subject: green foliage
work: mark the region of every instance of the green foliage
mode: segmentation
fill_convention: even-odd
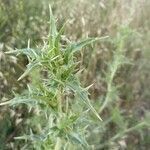
[[[149,92],[150,88],[149,61],[149,49],[150,23],[149,19],[150,9],[150,1],[141,2],[136,0],[130,1],[105,1],[89,0],[85,1],[81,0],[56,0],[44,0],[40,1],[34,0],[30,1],[24,0],[0,0],[0,84],[0,91],[1,105],[8,104],[12,106],[16,106],[12,113],[12,107],[2,107],[5,109],[0,109],[0,143],[1,141],[0,149],[33,149],[33,143],[36,149],[59,149],[62,144],[64,149],[74,149],[77,145],[81,145],[75,149],[86,149],[88,143],[92,149],[139,149],[144,150],[149,148],[149,112]],[[45,22],[49,16],[48,7],[48,2],[51,2],[55,14],[58,18],[57,22],[59,33],[55,26],[55,18],[51,17],[51,33],[43,45],[36,48],[29,48],[35,45],[42,45],[40,38],[47,35],[48,26]],[[110,35],[109,40],[103,40],[103,42],[94,42],[100,38],[91,38],[75,43],[71,43],[70,40],[76,41],[80,38],[89,37],[100,37],[104,35]],[[15,54],[24,54],[17,58],[11,55],[5,55],[4,51],[9,51],[9,47],[18,48]],[[27,82],[28,89],[21,94],[15,94],[15,98],[10,101],[3,102],[12,98],[13,92],[17,93],[25,88]],[[96,109],[104,119],[100,123],[94,114]],[[93,43],[79,51],[81,47],[88,43]],[[64,26],[67,29],[65,33],[69,39],[62,35],[64,31]],[[60,28],[65,20],[69,20],[61,29]],[[19,48],[25,47],[29,38],[28,48],[20,49]],[[27,62],[28,64],[25,72],[21,77],[20,75],[25,69]],[[58,99],[62,99],[62,107],[60,107]],[[14,140],[14,137],[26,140]],[[82,88],[87,86],[92,83],[92,87]],[[71,74],[76,77],[70,79]],[[57,126],[51,129],[49,128],[57,124]],[[56,124],[57,117],[60,121]],[[26,104],[29,108],[27,113]],[[58,110],[63,112],[57,114]],[[54,49],[50,49],[53,44]],[[89,96],[92,101],[88,100]],[[16,81],[19,77],[19,82]],[[15,137],[22,135],[22,137]]]
[[[74,103],[78,104],[75,106],[86,104],[88,110],[89,109],[101,120],[99,115],[91,104],[88,95],[88,88],[82,88],[79,80],[76,74],[78,73],[78,66],[79,62],[76,62],[76,53],[80,50],[85,46],[99,40],[107,37],[99,38],[91,38],[75,43],[70,43],[67,45],[61,45],[60,41],[63,28],[58,32],[55,24],[55,20],[50,7],[50,31],[48,41],[44,42],[44,46],[40,49],[31,49],[29,43],[27,49],[20,49],[13,51],[6,52],[9,54],[13,53],[17,54],[23,54],[27,56],[29,62],[25,71],[18,80],[22,79],[32,71],[37,70],[38,72],[37,76],[41,76],[40,80],[36,84],[32,84],[28,85],[28,89],[25,93],[20,96],[17,96],[13,99],[7,102],[1,103],[1,105],[9,104],[10,105],[26,104],[29,106],[30,110],[35,109],[39,113],[34,115],[39,117],[37,124],[39,129],[36,130],[34,135],[32,126],[30,130],[30,135],[24,135],[15,139],[22,139],[32,141],[33,145],[33,148],[38,149],[56,149],[54,150],[62,149],[62,145],[66,145],[66,149],[70,149],[69,147],[73,145],[77,148],[82,147],[90,148],[88,144],[85,137],[86,133],[85,125],[88,120],[85,122],[81,114],[85,111],[87,116],[88,112],[82,105],[81,112],[75,112],[72,106]],[[45,71],[47,75],[45,76],[39,74],[43,71]],[[79,100],[77,102],[72,102],[77,99]],[[75,98],[70,98],[73,96]],[[45,120],[41,119],[44,118]]]
[[[125,112],[119,108],[118,103],[120,102],[119,95],[121,85],[115,83],[114,81],[116,77],[119,70],[123,67],[127,65],[132,65],[131,61],[127,59],[126,54],[125,46],[128,39],[129,37],[131,38],[136,33],[127,26],[122,26],[116,37],[113,37],[113,39],[108,40],[114,45],[115,49],[113,52],[113,57],[111,61],[107,63],[107,70],[104,74],[104,80],[107,86],[106,94],[105,95],[103,99],[101,97],[101,104],[95,103],[95,107],[100,105],[99,112],[102,115],[104,111],[104,120],[100,127],[94,126],[94,130],[92,134],[95,135],[96,133],[99,138],[99,139],[95,144],[95,148],[97,149],[101,149],[105,148],[110,149],[113,147],[115,148],[117,147],[121,147],[125,146],[126,148],[126,145],[120,145],[120,141],[125,141],[125,137],[130,133],[134,131],[138,131],[149,126],[146,118],[142,121],[135,121],[131,126],[129,122],[130,118],[126,119],[127,118]],[[90,137],[89,142],[92,140]],[[113,131],[110,132],[110,130],[113,130]],[[107,135],[107,137],[104,136]],[[109,128],[110,125],[110,129]]]

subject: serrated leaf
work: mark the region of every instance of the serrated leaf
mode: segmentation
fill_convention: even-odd
[[[107,36],[99,38],[89,38],[76,43],[73,43],[68,46],[65,51],[64,60],[66,64],[68,63],[71,58],[73,54],[74,53],[81,50],[81,49],[87,45],[91,44],[96,41],[101,40],[103,40],[109,37]]]
[[[14,105],[22,104],[33,105],[33,106],[38,103],[38,101],[34,99],[30,98],[14,97],[16,98],[13,98],[12,100],[1,103],[0,102],[0,106],[5,105],[16,106]]]
[[[126,128],[126,124],[123,117],[120,113],[121,113],[119,109],[119,107],[118,109],[117,107],[113,109],[112,112],[112,119],[122,130]]]
[[[71,51],[75,52],[79,50],[80,50],[87,45],[91,44],[96,41],[102,40],[108,38],[108,36],[104,36],[106,37],[96,38],[89,38],[76,43],[70,45],[70,47]]]
[[[27,56],[29,58],[36,59],[38,57],[39,53],[39,51],[37,50],[35,50],[31,48],[26,48],[22,49],[18,49],[6,52],[6,54],[14,54],[18,55],[23,54]]]
[[[88,147],[88,143],[86,141],[83,137],[83,136],[80,135],[74,132],[73,132],[69,134],[69,138],[75,143],[80,144],[85,147]]]
[[[23,74],[19,77],[18,81],[22,79],[30,73],[30,71],[31,71],[36,67],[42,64],[39,62],[32,62],[33,63],[29,63],[27,66],[27,68]]]
[[[79,83],[73,82],[71,83],[69,83],[68,86],[80,97],[83,101],[90,109],[97,117],[100,121],[102,121],[101,117],[99,115],[92,105],[91,106],[90,100],[89,100],[87,91],[83,90],[78,84]]]

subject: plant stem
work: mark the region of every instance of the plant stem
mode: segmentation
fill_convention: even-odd
[[[62,141],[61,140],[58,136],[57,139],[57,140],[54,150],[61,150]]]
[[[106,97],[101,107],[100,108],[99,113],[100,113],[104,110],[105,106],[106,108],[109,102],[110,102],[111,94],[113,91],[112,92],[113,88],[113,80],[119,67],[121,66],[123,62],[120,61],[122,61],[123,51],[124,43],[123,38],[120,38],[120,42],[119,43],[118,48],[117,48],[115,53],[114,56],[112,63],[110,65],[108,77],[107,84],[107,92]]]
[[[62,113],[62,88],[60,87],[58,91],[58,98],[57,96],[58,104],[58,112],[61,113]]]

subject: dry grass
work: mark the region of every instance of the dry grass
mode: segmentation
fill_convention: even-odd
[[[145,114],[150,110],[149,98],[150,96],[149,91],[150,83],[149,66],[150,53],[149,49],[150,25],[149,11],[150,3],[148,0],[142,0],[144,1],[136,0],[131,1],[129,0],[104,0],[99,1],[95,0],[78,0],[74,1],[62,0],[55,2],[51,0],[55,16],[58,18],[58,23],[60,27],[67,19],[68,21],[65,32],[67,37],[71,40],[78,41],[79,38],[98,37],[108,35],[114,40],[116,40],[122,26],[126,26],[135,33],[131,37],[130,34],[124,42],[124,56],[130,60],[131,64],[123,65],[117,69],[113,79],[112,85],[118,88],[114,96],[114,102],[110,101],[110,102],[101,114],[107,122],[112,116],[116,115],[121,120],[114,120],[107,124],[102,132],[102,136],[97,135],[99,139],[96,144],[100,144],[104,143],[116,135],[120,127],[121,121],[126,124],[128,128],[135,126],[137,122],[142,122],[145,118]],[[48,27],[47,22],[48,15],[47,1],[40,2],[34,1],[28,4],[23,0],[19,3],[15,0],[14,3],[10,4],[11,8],[6,5],[0,5],[3,7],[1,15],[0,33],[2,33],[0,37],[1,46],[0,57],[2,61],[1,66],[2,70],[0,76],[2,76],[1,92],[1,96],[4,100],[10,98],[11,90],[18,91],[23,84],[22,82],[15,82],[24,68],[26,61],[24,61],[18,66],[14,60],[17,61],[16,58],[12,58],[5,55],[3,51],[7,51],[7,46],[14,48],[25,47],[25,44],[30,37],[32,45],[41,43],[40,38],[46,35]],[[84,69],[80,77],[82,82],[85,85],[94,84],[90,90],[91,96],[90,96],[96,106],[94,107],[98,110],[108,93],[107,86],[108,88],[108,83],[105,79],[106,75],[113,61],[115,49],[118,47],[117,42],[104,41],[90,46],[83,49],[79,59],[83,63],[80,67]],[[145,150],[148,149],[149,141],[147,133],[148,133],[148,128],[145,129],[133,131],[118,139],[108,144],[118,149],[121,147],[127,149],[141,149]],[[13,132],[8,132],[7,138]],[[36,5],[38,11],[34,11]],[[30,11],[27,9],[29,5]],[[111,149],[110,147],[106,147],[107,149]],[[115,108],[113,111],[112,107]],[[116,123],[119,121],[120,124]]]

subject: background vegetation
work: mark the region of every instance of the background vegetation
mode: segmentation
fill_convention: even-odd
[[[49,31],[49,11],[48,4],[50,3],[57,21],[59,30],[66,20],[65,35],[63,38],[62,43],[67,40],[76,41],[90,37],[96,37],[109,36],[108,40],[94,43],[82,49],[81,53],[77,56],[80,61],[80,70],[84,70],[80,74],[79,78],[83,86],[86,87],[93,83],[89,90],[91,102],[102,118],[103,122],[99,123],[93,115],[91,115],[95,123],[90,125],[88,130],[90,135],[87,140],[93,149],[130,149],[145,150],[149,149],[150,144],[149,129],[148,125],[150,104],[150,83],[149,66],[150,52],[149,48],[150,44],[150,0],[145,0],[141,1],[137,0],[130,1],[130,0],[75,0],[45,0],[41,1],[37,0],[0,0],[0,88],[0,101],[3,102],[9,100],[14,97],[13,93],[21,93],[27,88],[25,83],[29,83],[36,81],[36,74],[27,77],[20,81],[17,80],[25,70],[28,61],[25,56],[6,55],[5,52],[9,51],[16,48],[23,48],[27,47],[28,40],[30,39],[30,47],[35,48],[42,45],[44,39],[47,35]],[[23,141],[14,140],[14,138],[25,134],[29,129],[30,120],[37,112],[28,113],[27,106],[22,105],[14,108],[6,106],[0,106],[0,149],[21,149],[27,143]],[[36,119],[32,126],[38,122]]]

